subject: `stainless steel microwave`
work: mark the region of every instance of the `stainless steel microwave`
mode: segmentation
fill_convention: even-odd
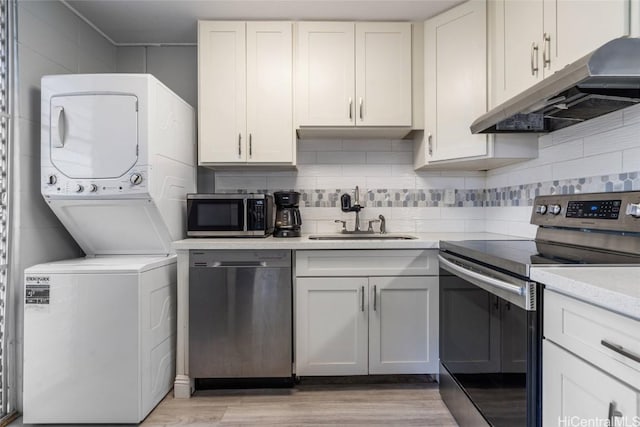
[[[272,234],[274,225],[274,200],[272,194],[187,194],[187,236],[192,237],[265,237]]]

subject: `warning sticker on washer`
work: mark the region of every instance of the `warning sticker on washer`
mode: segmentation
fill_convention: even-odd
[[[25,282],[25,304],[34,304],[41,305],[50,303],[50,286],[49,282],[50,278],[49,276],[27,276]]]

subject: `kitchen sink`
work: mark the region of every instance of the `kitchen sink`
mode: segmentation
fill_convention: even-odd
[[[324,235],[310,235],[309,238],[311,240],[408,240],[417,239],[417,237],[409,235],[397,234],[326,234]]]

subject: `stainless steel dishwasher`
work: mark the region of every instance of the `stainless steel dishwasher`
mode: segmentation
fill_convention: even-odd
[[[291,251],[277,250],[197,251],[190,251],[189,322],[189,370],[192,378],[292,378],[292,294]]]

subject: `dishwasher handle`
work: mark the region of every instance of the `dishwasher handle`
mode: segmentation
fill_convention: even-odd
[[[211,267],[241,267],[267,267],[267,261],[240,261],[236,262],[232,261],[214,261],[211,265]]]

